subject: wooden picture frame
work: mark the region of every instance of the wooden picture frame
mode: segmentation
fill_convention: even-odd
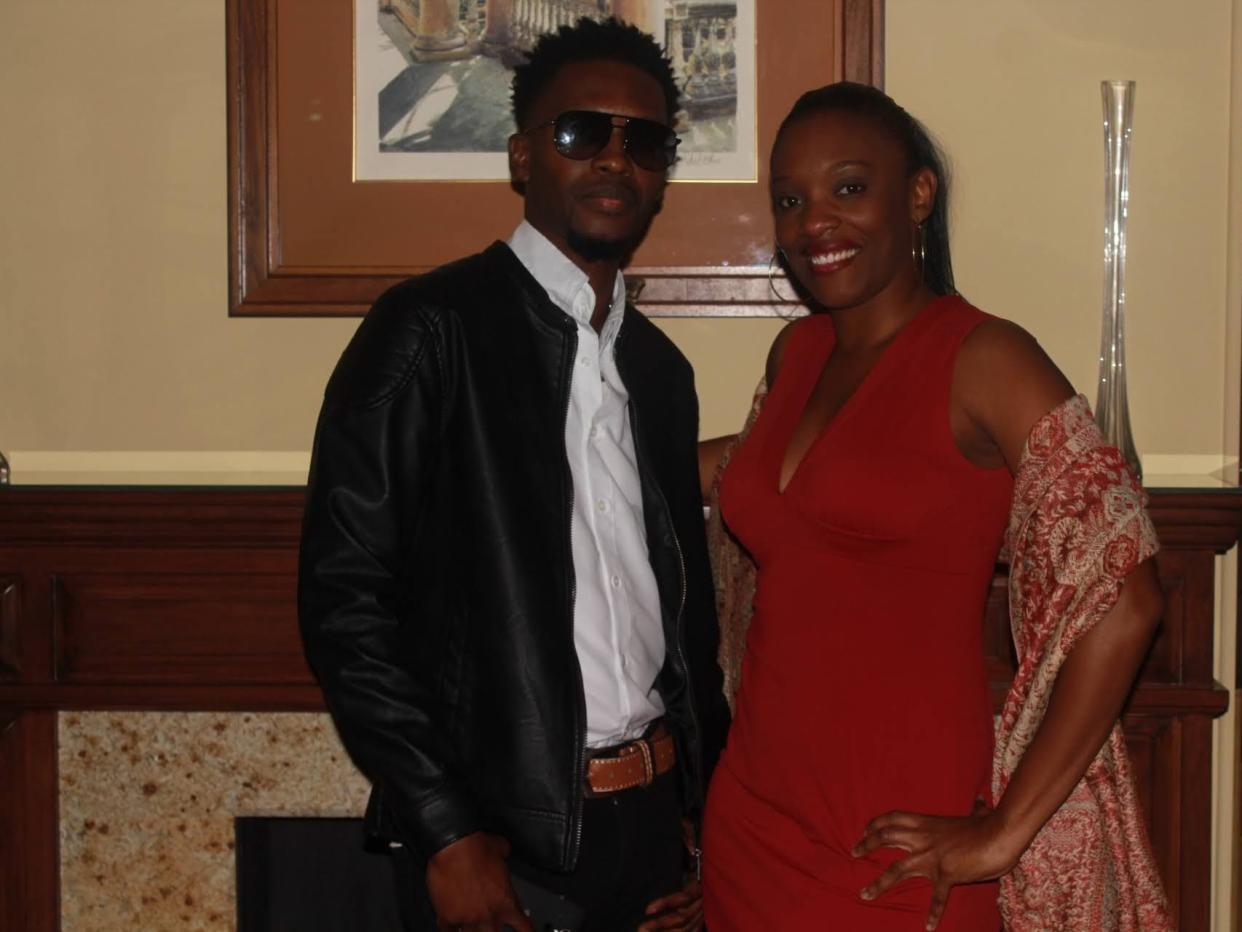
[[[360,316],[384,289],[406,277],[478,250],[509,233],[521,215],[521,199],[503,182],[353,182],[352,5],[342,2],[299,6],[294,0],[227,0],[229,316]],[[774,290],[768,276],[771,236],[763,162],[781,118],[802,90],[841,78],[882,85],[883,0],[757,0],[758,182],[671,184],[664,208],[626,273],[640,309],[655,316],[773,316],[797,305],[787,284]]]

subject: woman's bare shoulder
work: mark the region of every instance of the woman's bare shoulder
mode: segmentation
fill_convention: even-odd
[[[963,341],[955,364],[953,394],[955,403],[960,404],[972,420],[983,428],[999,446],[1011,466],[1015,465],[1029,432],[1041,417],[1075,393],[1072,385],[1032,335],[1018,324],[1000,318],[990,317],[972,330]]]
[[[1061,401],[1072,389],[1068,381],[1032,334],[1014,322],[996,317],[988,317],[971,331],[962,342],[956,366],[956,379],[965,386],[975,386],[984,391],[1023,395],[1049,394],[1056,397],[1054,403]]]

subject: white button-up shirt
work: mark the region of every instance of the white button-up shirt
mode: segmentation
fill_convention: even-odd
[[[624,279],[618,272],[613,289],[610,310],[599,335],[590,324],[597,300],[586,275],[529,223],[523,221],[509,239],[508,245],[557,306],[576,322],[578,343],[565,430],[565,446],[573,483],[574,497],[571,522],[572,556],[576,582],[574,637],[585,690],[588,747],[604,747],[636,738],[665,709],[654,684],[666,656],[658,588],[648,557],[639,475],[628,407],[628,395],[615,366],[614,345],[622,324],[625,301]]]

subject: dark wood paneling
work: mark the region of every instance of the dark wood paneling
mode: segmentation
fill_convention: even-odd
[[[181,545],[199,550],[222,548],[232,551],[269,547],[286,550],[300,529],[303,495],[301,490],[136,489],[64,490],[23,489],[14,486],[0,492],[3,499],[3,534],[0,538],[0,555],[11,550],[20,554],[25,546],[54,546],[63,552],[78,546],[90,548],[113,547],[175,548]],[[5,561],[6,568],[17,564]]]
[[[1131,713],[1125,717],[1124,726],[1137,792],[1159,869],[1167,890],[1180,887],[1178,870],[1181,827],[1179,817],[1180,729],[1177,718],[1166,715],[1147,716]]]
[[[27,932],[54,932],[58,927],[58,846],[56,734],[56,713],[31,711],[17,713],[0,709],[0,929]]]
[[[295,612],[296,553],[303,496],[301,490],[147,490],[43,491],[7,488],[0,495],[0,659],[13,674],[0,684],[0,714],[9,724],[0,743],[0,876],[18,880],[0,885],[0,928],[54,929],[56,861],[55,713],[65,709],[223,710],[272,711],[322,709],[322,700],[301,658]],[[1230,546],[1242,521],[1242,495],[1154,494],[1152,511],[1164,546],[1156,561],[1168,602],[1164,622],[1124,718],[1139,793],[1158,861],[1183,932],[1207,930],[1211,871],[1211,720],[1227,708],[1229,693],[1211,679],[1215,593],[1214,558]],[[985,639],[993,702],[999,709],[1014,667],[1006,610],[1006,577],[1001,573],[989,592]]]
[[[1158,530],[1162,548],[1205,550],[1223,554],[1237,542],[1239,509],[1242,498],[1237,488],[1204,491],[1172,489],[1155,491],[1150,494],[1148,511]]]
[[[998,567],[987,596],[984,624],[984,647],[989,683],[1000,684],[1006,689],[1016,671],[1017,661],[1008,621],[1008,578],[1003,567]]]
[[[1175,914],[1183,931],[1209,929],[1211,911],[1212,843],[1212,788],[1213,776],[1212,736],[1212,718],[1204,715],[1187,715],[1176,720],[1181,730],[1182,751],[1177,791],[1180,798],[1178,814],[1185,829],[1181,832],[1178,847],[1178,866],[1181,882],[1173,886],[1169,896],[1177,898]]]
[[[1160,627],[1140,673],[1140,680],[1145,683],[1213,686],[1211,652],[1215,589],[1213,552],[1166,548],[1156,555],[1157,572],[1166,601]],[[1007,684],[1016,670],[1016,658],[1008,620],[1007,570],[1000,565],[988,595],[985,623],[985,653],[990,682]]]
[[[1188,583],[1185,564],[1196,556],[1185,551],[1165,550],[1157,554],[1156,563],[1158,576],[1165,602],[1160,628],[1140,674],[1143,679],[1169,683],[1184,682],[1184,661],[1183,650],[1187,635],[1188,618],[1194,618],[1193,609],[1188,612],[1189,603],[1197,595],[1192,584],[1198,580],[1193,575]],[[1212,561],[1214,556],[1207,554],[1207,560]]]
[[[150,553],[134,567],[119,566],[107,572],[71,573],[55,576],[55,679],[69,683],[246,683],[275,685],[309,683],[313,680],[302,656],[295,615],[296,575],[292,570],[281,575],[224,570],[191,574],[149,570],[159,564],[157,553]]]
[[[20,664],[18,644],[18,635],[20,623],[20,603],[21,595],[20,578],[16,575],[0,573],[0,681],[18,677],[20,670]]]

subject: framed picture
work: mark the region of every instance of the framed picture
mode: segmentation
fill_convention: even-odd
[[[355,181],[394,180],[508,180],[506,145],[513,128],[509,97],[513,68],[549,26],[584,15],[602,19],[608,6],[595,0],[540,4],[500,0],[443,0],[438,6],[426,0],[356,0],[354,30],[354,71],[355,93],[354,160]],[[670,59],[684,101],[675,125],[682,140],[671,175],[673,181],[756,181],[755,0],[633,0],[625,12],[633,24],[656,37]]]
[[[400,169],[411,177],[366,180],[355,155],[356,114],[376,113],[372,142],[381,131],[379,99],[355,96],[356,24],[379,21],[378,1],[227,0],[229,173],[230,315],[360,315],[385,288],[408,276],[472,253],[509,234],[521,218],[522,202],[506,180],[472,180],[451,165],[462,153],[431,152],[450,179],[434,180],[432,168]],[[743,137],[753,121],[754,153],[745,155],[749,172],[726,166],[721,178],[670,184],[663,210],[625,271],[639,309],[657,316],[769,316],[796,304],[789,286],[769,278],[772,243],[765,161],[778,124],[800,92],[842,78],[879,84],[882,65],[882,0],[512,0],[422,0],[406,10],[452,12],[476,17],[464,41],[487,37],[487,11],[537,9],[544,23],[565,21],[566,11],[586,5],[605,13],[645,9],[676,29],[674,54],[684,54],[684,20],[714,12],[724,20],[692,29],[691,37],[753,45],[753,87],[741,54],[734,52],[739,84],[733,123]],[[383,119],[384,137],[417,151],[417,134],[394,133],[391,112]],[[410,67],[389,57],[388,70]]]

